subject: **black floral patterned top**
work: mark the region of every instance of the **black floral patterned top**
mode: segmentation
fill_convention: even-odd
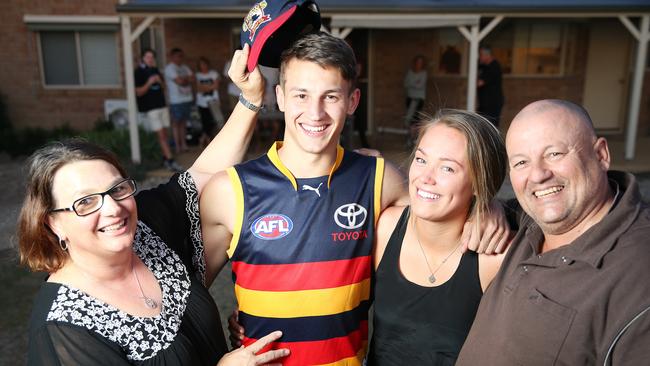
[[[28,359],[29,365],[215,365],[227,349],[216,305],[204,284],[205,266],[198,214],[198,194],[190,174],[186,172],[172,177],[168,183],[153,189],[140,192],[136,197],[139,220],[133,246],[134,251],[157,278],[163,294],[161,313],[155,317],[139,317],[130,315],[77,289],[56,283],[45,282],[36,297],[30,324]]]

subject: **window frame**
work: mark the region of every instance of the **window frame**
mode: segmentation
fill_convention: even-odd
[[[102,31],[108,33],[112,33],[116,52],[117,80],[117,84],[86,84],[84,78],[83,62],[81,48],[80,33],[90,31],[88,30],[76,30],[72,29],[68,31],[74,33],[76,58],[78,66],[77,70],[79,79],[79,84],[47,84],[45,78],[45,71],[41,35],[42,32],[52,32],[52,30],[39,30],[35,31],[37,40],[37,44],[39,63],[39,68],[41,84],[44,89],[51,90],[60,90],[81,89],[85,90],[106,89],[121,89],[123,82],[123,76],[121,71],[120,56],[121,51],[118,40],[118,32],[114,31]]]
[[[553,23],[559,25],[561,33],[560,49],[558,73],[554,74],[517,73],[507,73],[503,72],[502,77],[505,79],[551,79],[564,78],[568,76],[567,71],[570,67],[567,63],[569,62],[568,57],[569,54],[568,49],[569,37],[571,37],[571,29],[570,22],[563,22],[559,23]],[[513,18],[514,21],[525,21],[530,18]],[[532,18],[539,23],[544,23],[546,22],[543,20]],[[514,51],[514,42],[510,49]],[[498,31],[498,27],[494,30],[491,33]],[[489,35],[485,38],[489,38],[490,34]],[[497,59],[500,63],[502,62]]]

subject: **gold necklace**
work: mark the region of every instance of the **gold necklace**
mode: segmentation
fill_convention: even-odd
[[[451,256],[460,246],[462,243],[461,241],[442,261],[434,271],[432,270],[425,252],[419,240],[418,228],[417,227],[417,223],[416,221],[417,219],[414,215],[413,219],[413,223],[415,234],[416,240],[420,248],[426,264],[428,269],[429,269],[430,275],[427,280],[432,284],[436,282],[436,278],[435,275]]]

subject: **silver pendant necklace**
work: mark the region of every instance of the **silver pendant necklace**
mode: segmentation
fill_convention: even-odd
[[[132,261],[132,271],[133,273],[139,288],[141,294],[140,298],[144,300],[145,306],[151,309],[154,309],[158,307],[158,303],[152,298],[149,297],[145,295],[142,287],[135,269],[135,266]]]
[[[420,248],[426,264],[428,269],[429,269],[430,275],[427,280],[432,284],[436,283],[436,279],[435,275],[451,256],[460,246],[462,242],[457,245],[442,261],[435,270],[432,270],[425,252],[419,240],[418,228],[417,227],[416,216],[413,219],[413,225],[415,233],[416,240]]]

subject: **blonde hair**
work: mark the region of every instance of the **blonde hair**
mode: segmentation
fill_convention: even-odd
[[[459,131],[465,136],[467,149],[466,151],[469,164],[469,174],[474,195],[467,217],[475,219],[479,222],[489,210],[489,205],[503,183],[507,170],[507,155],[503,138],[499,130],[485,118],[476,113],[463,110],[443,109],[434,116],[426,116],[419,122],[416,143],[411,156],[411,162],[423,137],[429,128],[437,124],[441,124]]]

